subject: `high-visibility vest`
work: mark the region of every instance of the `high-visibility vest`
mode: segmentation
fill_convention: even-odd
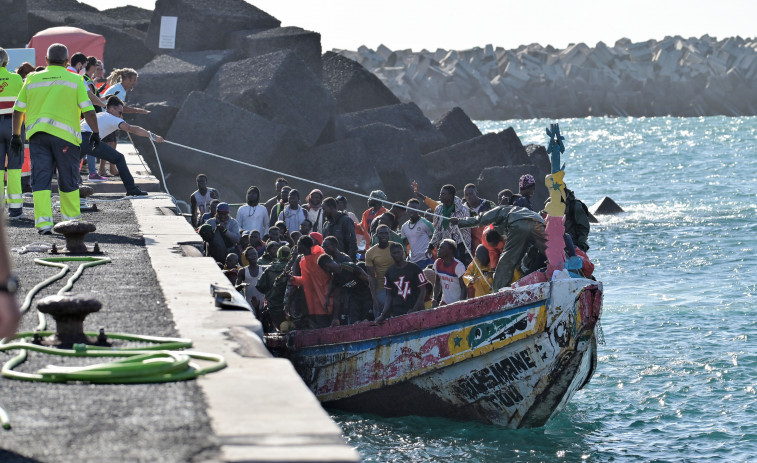
[[[26,137],[31,138],[36,132],[44,132],[62,139],[78,146],[81,142],[81,137],[79,120],[81,113],[94,110],[81,76],[68,72],[65,67],[50,65],[43,71],[29,74],[19,94],[13,109],[26,113]]]
[[[0,115],[12,114],[15,101],[23,85],[23,80],[20,75],[8,71],[6,67],[0,67]]]

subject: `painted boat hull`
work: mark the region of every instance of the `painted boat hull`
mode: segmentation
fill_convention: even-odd
[[[597,350],[594,329],[601,312],[602,284],[584,279],[566,279],[512,289],[439,308],[394,318],[379,326],[367,323],[327,329],[294,332],[287,335],[267,335],[266,342],[271,350],[290,359],[305,382],[326,407],[390,416],[416,415],[480,421],[513,428],[542,426],[569,401],[573,394],[589,381],[596,365]]]

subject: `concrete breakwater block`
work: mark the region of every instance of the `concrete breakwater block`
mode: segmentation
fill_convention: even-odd
[[[371,164],[376,171],[383,185],[385,193],[392,195],[391,201],[405,201],[411,197],[412,193],[410,186],[411,180],[416,180],[422,185],[428,185],[428,176],[421,157],[421,152],[414,133],[410,130],[397,127],[382,123],[373,123],[353,129],[347,132],[347,137],[360,139],[364,143],[368,156],[361,161],[362,163]]]
[[[418,106],[413,103],[402,104],[382,107],[344,114],[337,116],[347,131],[370,124],[377,123],[385,124],[412,132],[422,152],[426,153],[446,146],[446,139],[431,123],[424,115]]]
[[[526,174],[534,175],[535,178],[544,178],[545,173],[540,173],[535,165],[519,165],[515,166],[494,166],[483,169],[478,177],[476,182],[480,196],[490,200],[497,204],[498,192],[507,189],[511,190],[514,194],[518,194],[518,185],[520,176]],[[548,196],[545,186],[540,188],[537,182],[537,187],[532,198],[532,205],[539,210]]]
[[[605,196],[589,208],[590,213],[594,215],[612,215],[621,213],[625,212],[616,202],[609,197]]]
[[[505,155],[505,148],[496,133],[490,133],[423,155],[423,160],[425,167],[434,177],[438,182],[455,184],[459,188],[470,182],[475,182],[482,170],[492,166],[503,166],[508,164],[508,160]]]
[[[319,33],[305,30],[298,27],[280,27],[246,35],[240,40],[240,47],[247,57],[251,58],[282,50],[287,50],[295,52],[316,76],[321,76],[321,37]]]
[[[530,161],[529,157],[520,139],[512,127],[508,127],[508,128],[497,133],[497,135],[502,143],[506,154],[507,160],[506,165],[528,164]]]
[[[328,51],[322,56],[322,81],[336,100],[336,113],[348,113],[385,106],[400,104],[399,99],[374,75],[357,62],[333,52]]]
[[[145,44],[146,33],[134,27],[134,22],[127,19],[123,20],[116,16],[111,16],[92,7],[77,2],[34,0],[28,2],[28,28],[30,36],[47,28],[59,26],[70,26],[80,28],[90,32],[102,35],[106,40],[104,56],[98,58],[103,59],[109,69],[128,67],[139,68],[152,59],[155,54]],[[68,50],[70,55],[80,50]],[[28,35],[24,34],[24,40],[28,39]],[[45,63],[36,63],[41,66]]]
[[[363,46],[355,52],[339,51],[356,60],[373,72],[403,101],[416,101],[428,117],[438,118],[453,106],[459,106],[475,119],[496,119],[550,117],[582,117],[591,115],[656,116],[744,115],[757,113],[757,93],[749,83],[757,76],[757,39],[734,37],[719,40],[706,35],[699,38],[675,36],[635,43],[627,39],[620,39],[612,46],[600,42],[593,48],[583,43],[573,44],[563,50],[532,44],[509,50],[490,46],[465,50],[442,50],[413,52],[409,50],[392,51],[383,45],[375,51]]]
[[[180,105],[189,93],[196,90],[204,90],[221,65],[233,59],[236,54],[234,50],[207,50],[209,51],[181,52],[169,54],[158,55],[138,71],[139,75],[139,82],[130,95],[130,102],[142,103],[166,101],[171,104]]]
[[[297,154],[290,128],[270,121],[244,109],[219,100],[203,92],[192,92],[187,98],[174,120],[167,134],[168,139],[185,145],[268,168],[280,167],[280,160]],[[159,146],[161,159],[169,188],[174,196],[185,200],[196,189],[195,176],[199,173],[206,173],[209,178],[209,185],[217,188],[223,200],[229,202],[244,202],[246,191],[250,185],[272,185],[277,175],[178,147],[164,144]]]
[[[461,108],[455,107],[443,115],[434,125],[445,137],[450,145],[462,142],[483,135],[478,128]]]
[[[175,49],[179,51],[215,50],[225,48],[226,41],[230,33],[238,30],[253,29],[261,30],[275,28],[280,26],[280,21],[261,10],[242,0],[157,0],[146,39],[146,46],[157,53],[163,51],[159,46],[159,40],[162,16],[178,17],[176,26]]]
[[[367,194],[376,189],[380,189],[384,187],[376,168],[371,161],[371,155],[361,138],[348,138],[331,143],[317,146],[300,155],[282,161],[282,168],[293,174],[318,181],[319,183],[304,183],[299,180],[291,180],[292,184],[297,186],[304,198],[312,188],[321,188],[325,195],[335,195],[344,193],[330,190],[326,185],[342,188],[360,193]],[[353,195],[348,195],[350,202],[355,205],[364,205],[365,200]]]
[[[293,51],[279,51],[264,55],[223,64],[208,86],[207,92],[230,104],[238,106],[275,122],[293,128],[293,138],[298,140],[303,149],[314,146],[326,126],[335,108],[334,99],[318,78]]]

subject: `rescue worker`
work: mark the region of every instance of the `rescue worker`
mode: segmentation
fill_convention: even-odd
[[[505,245],[494,274],[494,291],[509,285],[514,277],[514,272],[531,245],[535,246],[536,250],[543,255],[546,248],[545,221],[539,214],[524,207],[512,206],[499,206],[481,215],[460,220],[457,216],[450,218],[450,224],[462,228],[480,227],[493,224],[495,230],[505,238]]]
[[[3,164],[7,166],[7,196],[4,196],[4,176],[0,175],[0,200],[6,197],[9,209],[9,218],[18,217],[22,215],[23,202],[21,180],[24,159],[23,150],[16,152],[11,149],[13,105],[23,85],[23,80],[20,75],[7,71],[9,56],[5,49],[0,48],[0,154],[2,158]]]
[[[96,114],[81,77],[67,71],[68,51],[65,45],[57,43],[49,47],[46,54],[47,68],[28,76],[17,98],[13,115],[13,132],[11,147],[20,157],[23,152],[23,143],[20,136],[26,112],[26,134],[29,140],[32,168],[32,181],[35,217],[35,226],[40,234],[52,235],[53,220],[51,194],[51,184],[53,173],[57,167],[61,217],[65,220],[77,220],[81,218],[79,188],[79,173],[81,137],[79,121],[81,113],[91,129],[90,145],[93,152],[100,140]]]

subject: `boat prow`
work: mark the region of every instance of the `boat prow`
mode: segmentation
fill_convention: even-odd
[[[416,415],[480,421],[513,428],[542,426],[570,400],[574,393],[588,383],[596,366],[597,344],[594,330],[601,314],[602,286],[600,282],[581,278],[570,278],[514,288],[430,310],[426,310],[389,319],[382,326],[366,322],[348,326],[266,335],[266,344],[275,354],[288,357],[305,382],[326,407],[391,416]]]

